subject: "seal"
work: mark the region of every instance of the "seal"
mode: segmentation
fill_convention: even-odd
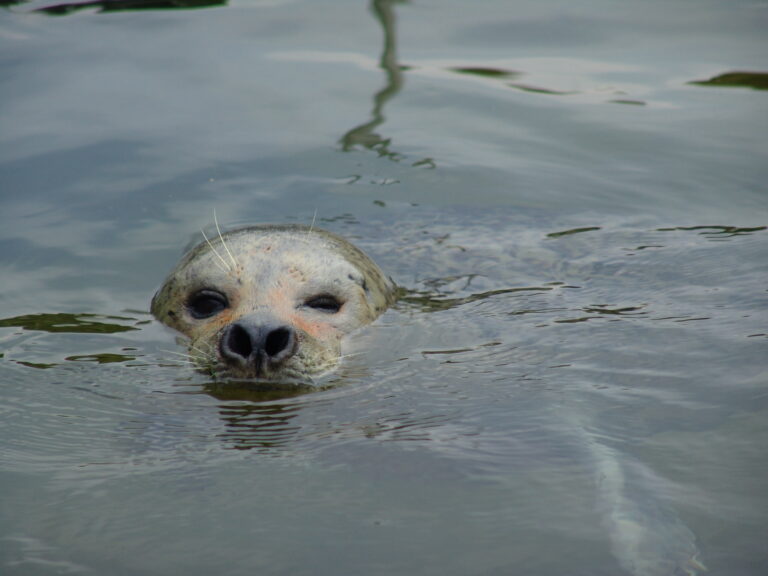
[[[198,368],[218,379],[253,379],[274,382],[312,383],[314,378],[332,370],[340,363],[342,337],[375,320],[395,301],[396,286],[365,253],[341,237],[328,231],[297,225],[262,225],[234,230],[211,240],[207,238],[184,255],[152,299],[151,312],[161,322],[187,337],[190,358]]]

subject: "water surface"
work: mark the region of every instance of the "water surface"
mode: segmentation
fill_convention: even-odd
[[[768,9],[764,2],[675,0],[618,7],[612,2],[411,2],[380,1],[94,2],[78,4],[6,1],[0,15],[0,355],[0,487],[0,560],[3,574],[186,574],[652,575],[695,574],[762,575],[766,568],[768,408],[766,254],[768,250],[766,40]],[[265,222],[312,222],[348,237],[367,251],[404,289],[400,303],[348,343],[349,361],[317,392],[298,395],[218,386],[178,361],[184,348],[148,314],[150,298],[185,247],[213,224],[213,210],[226,227]]]

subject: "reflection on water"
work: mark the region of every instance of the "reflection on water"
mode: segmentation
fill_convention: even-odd
[[[254,382],[248,381],[225,381],[220,382],[209,382],[204,385],[205,392],[216,399],[231,401],[264,402],[279,399],[283,399],[301,395],[318,390],[318,387],[305,384],[295,383]]]
[[[265,403],[261,400],[256,402],[222,404],[219,408],[219,416],[225,424],[225,431],[220,434],[221,439],[230,447],[239,450],[262,449],[274,449],[290,445],[296,438],[297,433],[301,430],[301,426],[293,421],[301,407],[300,405],[283,404],[272,402]],[[280,396],[280,391],[273,391],[273,396]]]
[[[58,313],[47,314],[41,313],[0,319],[0,327],[18,327],[27,330],[34,330],[55,333],[93,333],[112,334],[122,332],[139,330],[135,325],[127,325],[100,321],[104,320],[118,320],[140,324],[136,319],[128,317],[112,316],[87,313],[80,314]]]
[[[747,235],[760,231],[766,230],[767,226],[749,227],[725,226],[682,226],[684,227],[664,228],[659,228],[658,231],[699,231],[701,234],[710,239],[722,239],[734,236]]]
[[[376,151],[379,155],[395,160],[399,159],[400,155],[390,149],[391,139],[384,137],[373,131],[385,122],[384,107],[401,89],[403,85],[403,74],[397,59],[396,24],[394,6],[403,2],[403,0],[372,0],[370,8],[383,29],[383,47],[379,64],[380,68],[385,72],[386,79],[385,86],[374,95],[370,120],[346,132],[341,139],[342,149],[346,151],[352,150],[359,146],[367,149]]]
[[[514,71],[488,67],[454,67],[449,69],[454,72],[461,74],[475,75],[486,78],[506,79],[515,77],[519,75],[519,73]]]
[[[599,230],[602,228],[594,226],[592,227],[583,227],[577,228],[561,231],[548,233],[547,236],[551,238],[555,238],[568,235]]]
[[[227,0],[99,0],[91,1],[85,0],[81,2],[71,2],[57,3],[34,9],[34,11],[46,13],[52,15],[67,15],[85,9],[98,8],[98,12],[117,12],[126,11],[149,10],[190,9],[227,5]],[[1,0],[0,4],[11,5],[24,3],[28,0]]]
[[[446,297],[447,293],[443,291],[431,291],[409,290],[398,301],[408,304],[417,306],[421,312],[432,312],[445,310],[476,301],[482,301],[489,298],[500,295],[524,292],[532,292],[536,294],[554,289],[544,285],[543,287],[519,287],[493,290],[471,294],[460,298],[452,298]],[[425,284],[433,286],[436,281],[440,282],[453,279],[453,277],[428,280]]]
[[[729,87],[742,87],[751,88],[757,90],[768,90],[768,73],[764,72],[741,72],[737,71],[724,73],[706,80],[689,82],[689,84],[700,86]]]
[[[138,357],[134,355],[117,354],[113,353],[98,353],[100,354],[79,355],[67,356],[65,360],[77,362],[95,362],[99,364],[116,363],[128,362],[136,359]]]

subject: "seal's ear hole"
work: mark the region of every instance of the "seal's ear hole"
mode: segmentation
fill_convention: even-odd
[[[320,294],[322,295],[313,296],[309,298],[304,302],[304,306],[323,312],[330,313],[337,313],[342,307],[343,303],[334,296],[327,294]]]
[[[229,307],[229,302],[225,295],[217,291],[205,289],[192,294],[187,301],[186,306],[193,318],[199,319],[203,319],[211,317],[219,313]]]

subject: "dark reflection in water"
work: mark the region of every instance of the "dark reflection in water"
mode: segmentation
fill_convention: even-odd
[[[627,318],[634,318],[647,316],[648,312],[643,310],[648,305],[642,304],[635,306],[619,306],[603,304],[596,304],[574,311],[577,313],[582,312],[590,315],[588,316],[580,316],[563,319],[554,319],[552,322],[556,324],[568,324],[584,322],[597,319],[608,320],[615,320]]]
[[[724,226],[691,226],[687,227],[659,228],[658,231],[666,232],[667,231],[698,231],[707,238],[714,239],[720,239],[735,236],[748,235],[760,231],[766,230],[766,226],[750,227]]]
[[[641,311],[645,306],[643,305],[639,306],[613,307],[606,305],[597,304],[593,306],[584,308],[584,312],[606,315],[629,316],[627,315],[635,316],[647,313]]]
[[[317,391],[316,387],[298,384],[278,384],[247,382],[221,382],[204,385],[204,392],[222,402],[219,406],[219,415],[227,430],[219,436],[229,447],[240,450],[279,448],[293,442],[300,427],[292,422],[301,408],[301,404],[279,403],[275,402],[288,399]]]
[[[225,5],[227,0],[98,0],[94,1],[58,3],[33,10],[53,15],[65,15],[85,9],[97,8],[99,12],[107,12],[151,10],[185,9],[204,8]],[[9,5],[23,4],[25,0],[0,0],[0,5]]]
[[[86,313],[82,314],[56,313],[49,314],[41,313],[13,317],[0,320],[0,327],[19,327],[24,329],[56,333],[95,333],[110,334],[138,330],[135,326],[128,326],[111,322],[103,322],[102,320],[136,321],[136,319],[128,317],[110,316]]]
[[[503,289],[499,289],[475,293],[463,297],[449,298],[443,293],[431,291],[407,290],[404,295],[400,297],[399,301],[416,307],[423,312],[433,312],[451,309],[464,304],[483,300],[500,295],[520,293],[539,293],[552,290],[554,287],[544,286],[536,287],[519,287]]]
[[[19,365],[31,368],[40,369],[48,369],[57,367],[59,365],[56,363],[41,363],[25,361],[16,361]]]
[[[224,405],[220,407],[219,415],[226,424],[226,431],[219,436],[232,448],[239,450],[264,449],[273,449],[287,445],[294,441],[296,434],[302,429],[299,425],[291,422],[296,417],[297,406],[278,404],[244,404],[240,405]]]
[[[134,360],[138,357],[134,355],[130,355],[111,353],[96,353],[98,354],[78,355],[69,356],[64,359],[69,361],[82,362],[95,362],[99,364],[120,363]]]
[[[583,227],[560,231],[547,234],[547,237],[553,238],[586,232],[592,231],[596,231],[602,229],[599,227]]]
[[[488,78],[510,78],[521,75],[520,73],[508,70],[490,67],[454,67],[448,69],[456,73],[477,76]]]
[[[646,104],[645,102],[640,100],[622,99],[614,99],[608,101],[615,104],[619,104],[633,106],[645,106]]]
[[[391,159],[399,159],[400,155],[390,149],[391,139],[384,137],[373,131],[385,121],[383,111],[384,105],[400,91],[403,85],[403,78],[402,69],[397,62],[395,21],[394,4],[400,3],[404,0],[373,0],[371,4],[371,10],[382,27],[384,36],[384,44],[379,66],[384,70],[386,77],[386,82],[384,87],[374,95],[374,103],[371,115],[371,120],[353,128],[345,133],[340,142],[343,150],[348,151],[360,147],[376,151],[381,156],[385,156]]]
[[[692,85],[720,87],[742,87],[751,88],[757,90],[768,90],[768,73],[764,72],[757,72],[735,71],[721,74],[706,80],[688,82]]]
[[[243,382],[213,382],[205,385],[204,390],[207,394],[219,400],[228,401],[263,402],[290,398],[317,391],[320,387],[297,383],[269,383],[241,381]]]
[[[556,90],[519,82],[517,81],[509,82],[509,80],[516,79],[524,75],[521,72],[491,67],[450,67],[446,70],[459,74],[494,80],[505,81],[506,86],[525,92],[537,94],[550,95],[566,95],[577,94],[577,91],[564,91]],[[633,102],[635,104],[644,104],[641,102]],[[623,103],[625,101],[616,101]]]
[[[518,83],[510,83],[509,86],[525,92],[537,94],[552,95],[567,95],[578,94],[578,91],[563,91],[545,88],[538,86],[534,86],[526,84]]]

